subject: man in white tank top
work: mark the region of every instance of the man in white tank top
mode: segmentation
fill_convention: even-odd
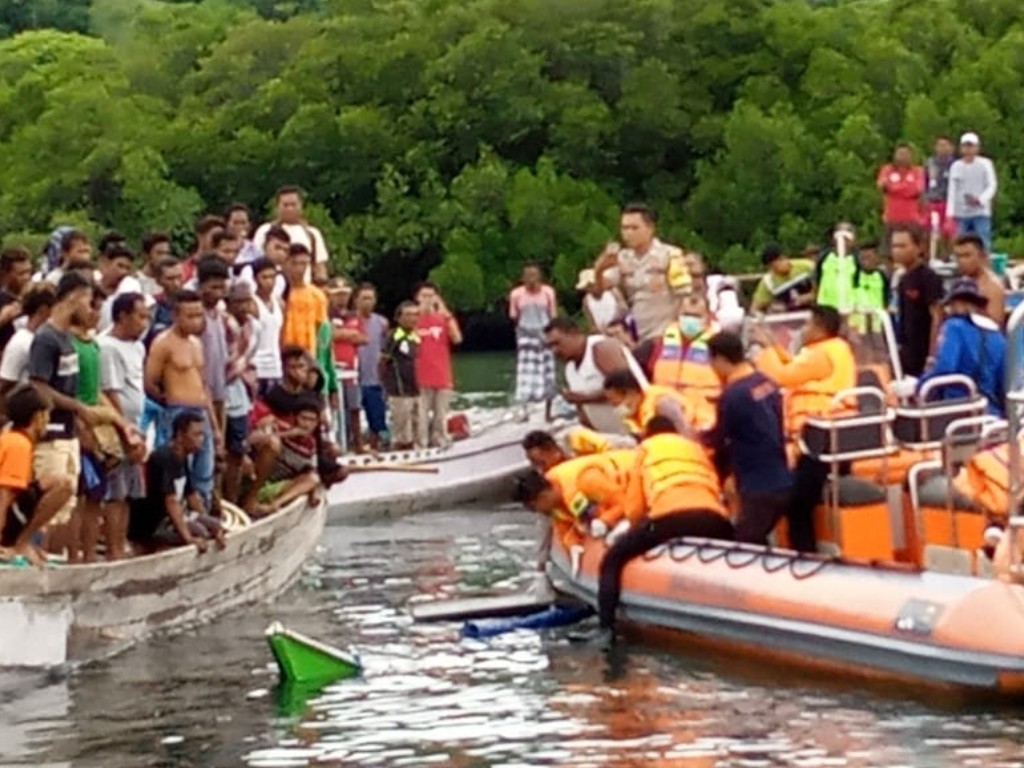
[[[577,406],[580,420],[584,425],[601,432],[619,435],[624,432],[623,422],[613,406],[606,402],[603,387],[605,377],[614,370],[629,368],[644,387],[647,383],[646,377],[628,349],[617,340],[601,335],[585,335],[570,318],[560,317],[550,322],[545,331],[546,343],[558,358],[565,362],[565,376],[567,387],[561,393],[568,402]]]

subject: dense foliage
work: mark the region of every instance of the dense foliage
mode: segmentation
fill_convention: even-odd
[[[0,228],[6,240],[31,238],[67,221],[119,229],[134,236],[153,226],[172,228],[184,238],[198,214],[240,199],[264,210],[279,183],[300,183],[315,203],[310,217],[323,227],[341,269],[403,285],[431,273],[463,310],[493,305],[527,258],[550,265],[559,288],[570,289],[576,271],[614,231],[619,203],[645,199],[659,209],[666,236],[702,249],[727,270],[754,266],[754,251],[771,238],[797,248],[816,240],[837,218],[848,218],[875,232],[880,205],[873,174],[900,138],[927,150],[933,134],[977,130],[1002,176],[996,223],[1002,246],[1018,251],[1017,228],[1024,218],[1024,4],[1017,0],[871,0],[816,4],[798,0],[216,0],[194,3],[135,0],[11,0],[0,16],[0,86]]]

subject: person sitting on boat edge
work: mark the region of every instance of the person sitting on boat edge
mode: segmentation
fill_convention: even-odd
[[[712,449],[720,477],[733,476],[739,494],[739,513],[735,521],[737,541],[764,545],[774,526],[789,508],[792,477],[788,466],[783,421],[782,395],[777,385],[747,361],[741,337],[724,331],[707,342],[711,365],[723,383],[715,428],[704,435],[704,443]]]
[[[180,546],[194,544],[200,553],[205,553],[212,538],[220,549],[225,546],[224,531],[219,519],[210,515],[204,499],[195,485],[189,461],[202,447],[207,437],[207,422],[203,413],[193,410],[182,410],[173,417],[171,440],[153,451],[146,463],[146,497],[131,503],[129,539],[143,547]]]
[[[50,417],[50,402],[34,386],[22,385],[11,392],[6,400],[6,410],[12,428],[0,435],[0,560],[20,555],[35,565],[45,565],[45,553],[35,544],[34,538],[71,499],[75,489],[72,477],[55,474],[46,475],[33,479],[33,457],[35,445],[46,433]]]
[[[647,384],[646,377],[629,350],[616,340],[600,334],[585,335],[572,318],[556,317],[543,329],[546,346],[564,363],[564,373],[567,386],[562,391],[563,399],[576,406],[580,423],[603,433],[625,433],[623,423],[612,405],[608,403],[603,386],[606,377],[615,370],[629,369],[643,386]]]
[[[1005,395],[1004,391],[1006,352],[1006,340],[996,323],[983,313],[988,301],[974,280],[962,279],[953,284],[945,300],[948,316],[941,326],[935,362],[928,368],[917,384],[917,392],[929,379],[952,374],[962,374],[975,381],[979,391],[988,400],[988,413],[1003,417]],[[962,387],[943,387],[939,394],[939,399],[954,399],[966,395]]]
[[[677,389],[688,404],[686,410],[690,423],[701,429],[709,428],[714,424],[715,406],[721,390],[721,384],[709,364],[707,340],[720,331],[719,326],[712,320],[706,297],[698,292],[683,295],[678,319],[667,327],[652,349],[649,366],[652,371],[652,383],[658,386]]]
[[[656,547],[674,539],[689,536],[730,541],[734,539],[734,529],[721,502],[721,490],[716,472],[704,448],[699,442],[676,433],[673,421],[656,415],[647,423],[644,440],[635,452],[635,463],[630,472],[625,511],[628,525],[619,525],[600,564],[598,584],[598,603],[599,625],[597,636],[586,639],[601,643],[613,641],[616,613],[620,597],[622,572],[629,562]]]
[[[609,403],[615,407],[628,432],[639,441],[642,437],[644,430],[643,425],[656,415],[661,415],[669,419],[680,433],[690,432],[691,426],[688,419],[687,409],[688,403],[685,397],[673,388],[655,385],[643,386],[630,369],[620,369],[609,374],[604,381],[605,395]]]
[[[281,505],[281,498],[287,490],[295,498],[302,494],[295,492],[295,486],[282,485],[304,475],[312,475],[312,484],[307,477],[308,493],[317,494],[322,478],[327,485],[343,478],[344,474],[340,467],[325,460],[318,450],[318,438],[323,399],[316,387],[309,389],[311,366],[310,358],[301,347],[290,345],[283,348],[281,354],[284,379],[255,403],[251,415],[250,444],[252,448],[255,475],[241,505],[245,511],[258,516],[268,514]]]
[[[839,312],[831,307],[812,304],[810,317],[803,333],[804,343],[798,354],[792,358],[774,343],[767,330],[759,325],[751,330],[751,339],[765,347],[755,358],[755,367],[784,389],[785,422],[787,436],[796,437],[808,417],[828,414],[834,410],[835,395],[856,385],[856,364],[852,348],[840,335],[842,321]],[[788,516],[790,543],[796,551],[813,552],[817,546],[814,528],[814,509],[820,501],[828,475],[828,465],[810,456],[802,455],[797,461]]]

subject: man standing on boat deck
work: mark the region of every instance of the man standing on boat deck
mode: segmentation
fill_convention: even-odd
[[[607,402],[604,390],[605,378],[614,371],[628,368],[642,385],[647,387],[647,378],[630,352],[619,342],[601,334],[585,335],[571,318],[557,317],[547,324],[544,330],[546,344],[565,365],[566,388],[561,393],[567,402],[576,406],[581,423],[602,433],[625,434],[625,426],[615,407]]]
[[[405,300],[396,311],[396,327],[385,344],[381,360],[381,379],[388,398],[388,403],[392,416],[392,432],[395,449],[404,450],[413,448],[416,443],[415,409],[419,398],[419,388],[416,372],[416,363],[420,349],[420,340],[416,330],[420,312],[418,304]]]
[[[715,453],[715,462],[721,477],[733,476],[738,491],[740,510],[735,523],[737,541],[766,545],[768,535],[789,507],[792,477],[788,467],[783,422],[783,402],[779,387],[747,361],[741,337],[724,331],[708,340],[710,363],[723,385],[715,428],[705,436],[705,442]]]
[[[944,316],[942,302],[944,292],[941,278],[928,265],[924,249],[924,235],[919,226],[901,226],[894,228],[892,235],[892,253],[894,262],[905,270],[897,285],[897,337],[903,374],[907,376],[919,377],[929,363],[933,362],[939,330]]]
[[[225,229],[226,225],[223,219],[218,216],[208,215],[199,220],[195,228],[196,245],[192,254],[182,262],[183,278],[183,285],[192,290],[194,289],[198,263],[201,258],[213,251],[213,238],[215,234]]]
[[[157,436],[157,445],[169,442],[173,435],[173,424],[180,413],[192,413],[204,421],[204,440],[192,457],[192,470],[196,488],[208,505],[213,501],[215,453],[223,449],[223,437],[204,378],[205,364],[203,347],[199,340],[205,323],[205,311],[199,293],[183,290],[175,296],[174,325],[154,341],[146,361],[145,384],[147,395],[163,405]]]
[[[979,291],[988,300],[982,310],[1000,329],[1004,325],[1006,318],[1005,304],[1006,292],[1001,280],[990,269],[988,257],[984,249],[984,242],[981,237],[975,234],[966,234],[956,238],[954,249],[958,272],[964,278],[975,281]]]
[[[803,336],[803,347],[794,358],[774,343],[767,329],[756,325],[751,331],[751,340],[764,347],[755,359],[755,367],[787,391],[784,398],[786,435],[792,439],[799,435],[808,417],[825,415],[833,411],[835,395],[856,385],[856,362],[850,345],[840,335],[842,320],[838,312],[832,307],[813,305]],[[820,501],[828,475],[829,466],[808,455],[801,455],[797,461],[788,515],[789,533],[792,547],[798,551],[813,552],[817,547],[813,511]]]
[[[0,400],[18,385],[28,382],[28,363],[31,344],[36,331],[48,320],[53,307],[56,302],[53,286],[44,281],[33,285],[25,295],[22,304],[27,321],[25,325],[17,330],[0,355]],[[0,419],[4,409],[0,406]]]
[[[852,310],[855,296],[854,284],[859,268],[859,263],[856,252],[856,231],[850,222],[841,222],[835,226],[833,237],[834,246],[819,258],[816,269],[815,282],[817,288],[815,301],[818,305],[831,307],[843,314]]]
[[[56,301],[48,321],[38,329],[30,347],[28,369],[30,381],[53,404],[47,431],[36,447],[33,466],[37,477],[55,475],[70,478],[77,489],[80,470],[80,446],[77,437],[76,418],[89,428],[99,423],[99,416],[93,409],[76,399],[78,384],[79,360],[71,339],[70,329],[74,321],[88,312],[94,289],[86,277],[74,270],[61,278],[56,289]],[[54,516],[52,523],[58,530],[56,540],[49,543],[52,551],[66,546],[73,551],[77,551],[77,532],[69,528],[77,502],[72,497]]]
[[[224,311],[221,307],[227,295],[229,272],[226,265],[218,256],[206,255],[199,263],[197,276],[200,296],[203,305],[205,321],[200,334],[204,363],[204,379],[211,398],[217,428],[222,434],[226,427],[224,409],[226,400],[227,374],[229,354]]]
[[[950,168],[946,212],[948,217],[956,221],[957,235],[976,234],[982,239],[986,253],[991,250],[992,204],[998,188],[996,172],[993,164],[989,158],[980,155],[980,139],[976,133],[968,132],[960,137],[960,159],[954,162]]]
[[[149,322],[149,313],[142,295],[138,293],[124,293],[115,298],[112,309],[113,325],[109,332],[98,337],[100,352],[100,381],[102,390],[110,404],[128,424],[138,427],[141,421],[145,398],[144,389],[145,348],[140,340]],[[128,508],[131,501],[142,498],[144,493],[141,461],[145,452],[145,446],[139,434],[134,445],[134,453],[128,455],[108,473],[104,500],[108,559],[115,560],[125,556],[128,526]]]
[[[279,226],[288,233],[290,245],[302,244],[313,258],[312,275],[307,279],[311,282],[315,280],[326,280],[328,276],[328,265],[330,257],[324,238],[320,230],[303,219],[303,209],[304,199],[302,191],[296,186],[286,186],[279,189],[276,195],[276,216],[274,220],[263,224],[258,228],[253,236],[255,246],[265,251],[266,236],[271,227]]]
[[[281,345],[295,345],[304,349],[315,360],[318,356],[318,341],[321,325],[329,324],[328,307],[328,299],[321,289],[307,282],[306,277],[310,267],[310,253],[304,245],[293,243],[290,247],[288,257],[283,270],[288,283],[288,290],[285,302],[284,321],[281,334]]]
[[[282,301],[287,288],[287,281],[283,273],[284,266],[288,258],[290,243],[290,239],[287,232],[281,226],[273,226],[267,231],[263,248],[263,258],[243,265],[237,275],[239,281],[251,283],[255,292],[257,285],[255,270],[257,263],[264,265],[268,263],[275,269],[275,275],[272,283],[273,295],[278,301]]]
[[[636,326],[638,340],[657,338],[678,316],[679,297],[690,288],[691,280],[680,248],[662,242],[656,236],[656,214],[647,205],[631,204],[623,208],[620,221],[620,232],[625,248],[618,250],[606,248],[595,265],[597,283],[604,289],[620,288],[624,294]]]

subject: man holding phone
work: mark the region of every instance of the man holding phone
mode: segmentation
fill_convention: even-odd
[[[461,330],[457,320],[445,304],[436,286],[432,283],[424,282],[417,286],[413,297],[421,309],[416,330],[421,342],[419,355],[416,361],[417,377],[419,389],[417,445],[425,447],[446,447],[450,442],[447,430],[447,419],[454,389],[451,358],[451,347],[460,344],[462,340]]]

